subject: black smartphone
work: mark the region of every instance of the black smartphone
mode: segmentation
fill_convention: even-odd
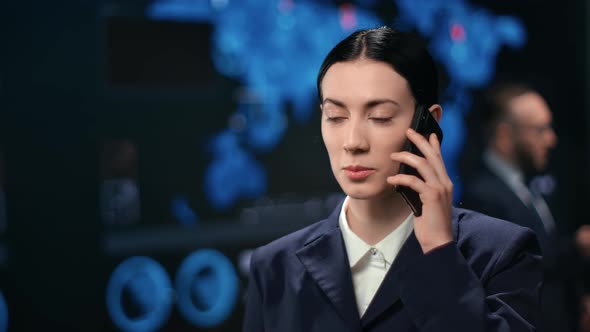
[[[436,120],[425,106],[417,104],[415,112],[412,121],[411,126],[414,130],[428,139],[432,132],[436,134],[440,143],[442,143],[443,133]],[[396,190],[400,193],[412,210],[415,216],[421,216],[422,212],[422,203],[420,199],[419,194],[412,189],[406,186],[396,186]],[[423,179],[416,169],[412,167],[402,163],[400,167],[399,173],[413,175]],[[416,145],[407,139],[403,150],[417,155],[423,157],[423,155]]]

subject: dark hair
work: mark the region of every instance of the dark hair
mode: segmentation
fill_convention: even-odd
[[[321,84],[326,73],[333,64],[340,62],[345,62],[364,58],[387,63],[399,74],[407,80],[409,88],[417,103],[428,107],[439,102],[438,77],[434,61],[421,40],[415,34],[397,31],[388,27],[356,31],[336,45],[326,57],[320,68],[317,79],[318,99],[323,100]]]
[[[515,82],[498,82],[487,89],[484,93],[479,104],[480,104],[477,111],[481,112],[481,119],[483,127],[484,140],[487,142],[494,136],[495,129],[499,123],[510,119],[511,112],[509,105],[513,99],[528,93],[538,93],[535,89],[525,83]]]

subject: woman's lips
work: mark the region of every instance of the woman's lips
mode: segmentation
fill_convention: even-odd
[[[354,181],[357,181],[362,180],[368,177],[372,174],[376,172],[376,170],[374,169],[361,166],[350,166],[343,168],[343,170],[346,176],[350,179]]]

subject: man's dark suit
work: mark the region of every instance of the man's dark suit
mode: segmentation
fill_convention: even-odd
[[[525,205],[505,182],[496,175],[487,166],[483,165],[478,170],[466,183],[461,206],[470,209],[498,218],[511,221],[516,224],[532,229],[536,234],[542,248],[544,263],[544,286],[541,299],[542,305],[542,318],[540,331],[572,331],[574,327],[574,313],[575,309],[568,306],[573,300],[569,300],[575,291],[569,288],[575,286],[575,281],[566,281],[576,279],[570,275],[576,274],[572,269],[572,244],[558,238],[557,233],[548,233],[545,229],[539,215],[531,208]]]
[[[530,229],[534,231],[545,255],[552,246],[550,237],[544,228],[543,223],[539,215],[532,209],[524,204],[521,200],[512,190],[509,186],[496,175],[486,166],[483,164],[477,173],[466,181],[463,195],[460,206],[469,209],[477,211],[493,217],[509,221]]]
[[[257,249],[252,256],[244,326],[244,332],[277,332],[376,331],[467,331],[534,331],[538,316],[538,292],[542,277],[540,254],[536,238],[530,230],[468,210],[454,209],[452,226],[455,241],[424,255],[413,232],[406,241],[363,317],[358,314],[349,264],[338,220],[341,204],[328,218]]]

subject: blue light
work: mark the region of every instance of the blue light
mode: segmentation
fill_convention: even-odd
[[[442,153],[445,161],[445,165],[456,165],[461,153],[466,131],[463,121],[463,117],[458,104],[451,102],[447,102],[442,105],[444,114],[440,124],[444,131],[444,139],[445,143],[441,146]],[[459,174],[456,167],[447,167],[448,174],[454,185],[454,195],[460,196],[460,187]]]
[[[5,299],[2,293],[0,291],[0,332],[6,332],[8,328],[9,315],[8,311],[8,307],[6,303]]]
[[[168,319],[172,306],[172,289],[171,282],[164,268],[152,258],[137,256],[128,259],[119,264],[112,274],[107,287],[106,296],[107,309],[115,325],[124,332],[144,332],[157,331]],[[130,317],[123,307],[123,293],[129,294],[134,305],[141,312],[137,317]]]
[[[208,21],[214,14],[214,10],[208,1],[169,0],[159,0],[161,1],[154,2],[146,11],[147,16],[157,19],[172,19],[177,21],[196,22],[201,22]]]
[[[506,16],[496,16],[481,8],[471,6],[462,0],[439,1],[435,0],[416,1],[408,0],[397,0],[400,11],[400,19],[411,24],[424,35],[430,38],[432,55],[445,66],[454,81],[467,87],[477,87],[489,82],[494,73],[496,57],[502,45],[514,47],[522,46],[527,37],[522,24],[517,19]],[[453,39],[453,34],[449,33],[458,23],[462,29],[466,39],[460,44]]]
[[[185,319],[198,327],[213,327],[219,325],[229,317],[236,303],[239,291],[237,274],[230,260],[220,252],[212,249],[203,249],[195,252],[187,257],[180,266],[176,278],[175,283],[178,296],[177,300],[178,308]]]
[[[282,137],[288,126],[288,122],[287,115],[282,112],[276,112],[279,101],[272,97],[274,94],[268,90],[268,96],[261,105],[245,104],[240,106],[239,112],[245,116],[246,120],[246,132],[245,141],[253,151],[264,152],[269,152],[280,142],[278,138]]]
[[[212,58],[215,66],[220,73],[239,80],[262,102],[258,105],[252,105],[239,101],[238,111],[247,121],[242,133],[230,130],[221,132],[212,141],[213,160],[207,169],[204,190],[211,204],[220,209],[229,208],[242,197],[258,197],[266,192],[266,171],[254,155],[272,151],[282,139],[288,127],[287,104],[293,105],[292,119],[301,122],[308,121],[314,109],[313,104],[316,96],[315,79],[321,62],[332,46],[351,32],[341,27],[340,8],[311,1],[280,0],[271,2],[254,0],[229,1],[214,6],[214,2],[187,0],[161,0],[153,2],[146,12],[147,16],[157,19],[168,19],[210,23],[214,26]],[[348,23],[355,23],[354,29],[380,26],[380,22],[374,15],[366,11],[356,9],[347,13]]]
[[[519,47],[523,45],[526,39],[526,33],[521,22],[513,17],[503,16],[496,16],[481,8],[471,6],[463,0],[449,0],[445,1],[431,0],[416,1],[410,0],[398,0],[397,4],[400,11],[400,20],[414,27],[421,33],[431,39],[431,49],[434,57],[443,63],[454,81],[467,87],[477,87],[489,82],[494,72],[496,56],[501,46],[505,44],[511,47]],[[450,32],[458,23],[466,36],[463,43],[457,44]]]
[[[470,89],[483,86],[493,78],[497,54],[502,46],[519,47],[523,46],[526,40],[526,32],[522,23],[515,18],[506,16],[496,16],[481,8],[470,5],[463,0],[448,0],[444,1],[434,0],[397,0],[399,12],[399,24],[409,28],[414,28],[430,40],[430,49],[434,58],[443,64],[448,73],[450,82],[443,105],[444,116],[442,118],[441,126],[445,134],[445,140],[442,149],[448,173],[454,184],[454,198],[457,203],[461,196],[461,185],[456,164],[463,144],[465,129],[462,116],[471,108]]]
[[[509,16],[499,16],[496,18],[497,26],[497,32],[501,37],[504,42],[511,47],[515,48],[519,48],[524,46],[526,42],[526,31],[521,21]]]
[[[173,215],[180,224],[187,225],[194,225],[198,222],[198,217],[194,211],[191,208],[186,197],[182,196],[177,196],[172,199],[171,204],[171,210]]]
[[[261,105],[246,105],[240,100],[237,112],[242,115],[246,124],[239,132],[233,130],[224,131],[213,139],[213,160],[206,175],[205,191],[211,203],[218,208],[229,208],[245,195],[262,195],[266,190],[266,171],[253,155],[270,152],[278,145],[288,127],[286,104],[293,105],[292,119],[299,122],[308,121],[314,109],[316,91],[315,80],[321,62],[331,48],[354,29],[369,28],[383,25],[374,14],[350,4],[338,8],[323,1],[295,1],[287,0],[265,1],[251,0],[229,1],[159,0],[153,2],[146,13],[152,18],[186,20],[211,23],[214,27],[212,58],[217,70],[224,75],[237,79],[261,101]],[[526,31],[518,19],[506,16],[496,16],[479,7],[472,6],[463,0],[396,0],[400,18],[394,25],[415,29],[430,40],[430,49],[435,59],[442,63],[448,72],[454,94],[449,93],[445,104],[450,105],[443,118],[443,130],[447,133],[455,132],[461,136],[465,126],[458,116],[471,107],[465,100],[470,88],[484,86],[494,75],[496,58],[501,46],[520,47],[526,42]],[[451,156],[446,155],[448,174],[456,174],[455,157],[462,145],[460,138],[445,141],[443,147]],[[229,146],[216,141],[231,135],[235,142]],[[377,2],[373,0],[358,0],[357,5],[372,6]],[[245,173],[250,177],[248,183],[240,179]],[[235,156],[245,164],[236,163]]]
[[[215,137],[211,143],[211,147],[214,158],[205,173],[204,190],[207,194],[213,207],[221,210],[229,208],[241,197],[248,197],[255,198],[265,193],[267,183],[266,172],[261,164],[249,153],[242,148],[239,143],[239,134],[230,130],[226,130]]]

